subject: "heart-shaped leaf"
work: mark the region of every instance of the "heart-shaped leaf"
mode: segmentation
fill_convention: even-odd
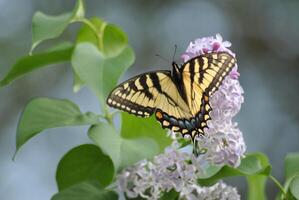
[[[151,139],[147,138],[129,139],[125,139],[120,136],[113,127],[108,124],[101,123],[91,127],[88,134],[91,139],[108,155],[109,155],[113,162],[116,170],[129,166],[133,164],[142,159],[151,158],[159,152],[159,146]]]
[[[288,179],[294,176],[299,175],[299,153],[288,153],[285,159],[285,173],[286,179]]]
[[[96,31],[96,34],[95,31],[91,29],[91,27],[85,24],[82,26],[78,32],[76,40],[76,43],[80,43],[87,42],[92,43],[97,47],[101,45],[99,45],[98,36],[102,36],[105,28],[107,24],[108,23],[99,18],[94,17],[89,20],[91,24],[95,27]]]
[[[298,198],[298,193],[296,193],[296,188],[298,188],[299,166],[299,153],[297,152],[295,153],[288,153],[285,159],[285,181],[284,188],[288,193],[288,198],[291,199],[295,197]]]
[[[103,51],[106,57],[114,57],[120,54],[124,49],[127,45],[128,41],[128,39],[126,35],[118,26],[111,24],[107,24],[103,32]]]
[[[293,196],[297,199],[299,199],[299,175],[298,175],[294,177],[291,182],[290,186],[290,190]]]
[[[98,122],[98,118],[96,114],[89,112],[82,114],[78,106],[72,102],[68,100],[61,100],[45,98],[37,98],[30,101],[26,106],[20,119],[17,130],[16,144],[17,150],[26,142],[31,138],[46,129],[57,127],[61,127],[75,125],[89,125],[94,124]]]
[[[57,168],[56,177],[57,184],[60,191],[65,189],[71,186],[84,181],[93,180],[97,180],[103,188],[110,184],[113,178],[114,174],[114,170],[113,164],[110,158],[106,154],[105,156],[98,146],[90,144],[85,144],[76,147],[67,152],[60,161]]]
[[[94,181],[89,181],[87,182],[82,182],[78,184],[72,186],[54,195],[51,199],[52,200],[118,200],[118,196],[116,192],[108,190],[102,189],[102,187],[98,182]]]
[[[71,22],[76,19],[82,18],[84,15],[84,9],[83,0],[78,0],[73,12],[69,13],[65,13],[57,16],[50,16],[45,14],[41,12],[36,12],[33,17],[32,26],[32,43],[31,52],[34,50],[37,45],[43,41],[48,39],[52,39],[60,36]]]
[[[92,89],[99,99],[103,106],[105,106],[106,99],[111,90],[114,88],[119,78],[129,66],[133,63],[134,59],[134,54],[131,48],[127,47],[117,56],[112,58],[106,58],[104,54],[99,51],[93,44],[89,43],[79,43],[76,47],[73,54],[72,59],[72,64],[76,74],[78,75],[81,81],[85,83],[88,87]]]
[[[237,176],[242,176],[263,175],[269,175],[271,170],[271,167],[269,163],[265,163],[265,155],[264,155],[260,153],[253,153],[255,154],[250,154],[243,158],[239,167],[237,168],[230,167],[228,166],[224,166],[220,169],[217,167],[207,174],[209,175],[206,174],[198,180],[199,183],[204,186],[209,185],[211,185],[215,183],[219,180],[226,177]]]
[[[149,137],[150,138],[154,140],[159,144],[160,148],[160,152],[164,151],[165,147],[169,146],[170,145],[172,140],[171,140],[169,136],[167,136],[167,131],[161,127],[154,117],[148,118],[146,119],[137,117],[124,112],[122,112],[122,122],[121,133],[122,137],[127,138]]]

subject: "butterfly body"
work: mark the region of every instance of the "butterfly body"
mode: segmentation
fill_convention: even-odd
[[[182,73],[181,69],[183,68],[179,67],[177,63],[173,62],[172,64],[173,70],[172,68],[172,73],[171,73],[173,81],[175,84],[178,90],[178,91],[183,99],[186,101],[187,101],[187,97],[185,91],[182,78]]]
[[[225,77],[235,65],[235,59],[230,54],[223,52],[205,54],[191,59],[180,66],[173,62],[172,65],[172,71],[164,70],[145,73],[134,77],[120,84],[112,91],[107,99],[107,104],[112,107],[116,108],[141,117],[149,117],[155,113],[156,119],[163,127],[182,134],[184,136],[188,135],[194,141],[195,137],[204,134],[204,130],[207,126],[207,122],[210,118],[211,108],[209,104],[210,97],[218,88]]]

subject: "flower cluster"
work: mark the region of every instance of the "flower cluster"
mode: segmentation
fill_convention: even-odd
[[[231,43],[228,41],[223,41],[222,37],[220,34],[216,34],[216,38],[213,37],[213,36],[196,39],[194,42],[190,42],[189,46],[188,46],[186,51],[181,57],[184,62],[185,62],[197,56],[202,55],[207,53],[216,52],[226,52],[230,54],[235,57],[235,54],[229,49],[227,48],[231,46]]]
[[[168,192],[173,189],[180,194],[180,199],[192,200],[201,199],[217,199],[238,200],[240,197],[235,189],[221,182],[218,183],[210,187],[201,187],[197,185],[197,180],[202,172],[202,165],[194,155],[179,151],[177,143],[175,141],[172,146],[166,149],[165,153],[155,157],[152,162],[144,160],[124,170],[118,177],[118,190],[125,193],[130,198],[135,198],[139,196],[143,198],[153,200],[161,198],[164,192]]]
[[[201,155],[202,159],[210,161],[213,164],[227,164],[236,167],[240,165],[240,160],[243,156],[245,152],[246,148],[243,137],[242,132],[237,128],[237,123],[232,121],[232,119],[239,111],[244,99],[242,95],[243,91],[237,79],[233,79],[228,76],[225,79],[219,89],[214,94],[211,98],[210,102],[212,109],[211,115],[211,119],[208,123],[208,127],[205,131],[207,136],[198,140],[200,147],[207,150],[205,154]]]
[[[240,196],[235,188],[224,183],[224,182],[221,181],[210,187],[201,187],[195,184],[190,186],[190,188],[188,188],[187,192],[183,193],[181,193],[181,199],[188,200],[240,200]]]
[[[211,114],[211,119],[208,123],[208,127],[204,130],[206,134],[204,137],[197,138],[198,149],[201,154],[197,157],[191,153],[184,152],[179,147],[178,143],[175,139],[173,145],[165,150],[165,153],[157,156],[151,161],[144,160],[124,170],[118,177],[118,188],[120,192],[124,192],[129,198],[134,198],[138,196],[148,199],[159,199],[165,193],[173,189],[180,194],[180,199],[185,200],[207,199],[228,200],[236,200],[241,199],[235,188],[228,186],[224,183],[220,182],[210,187],[202,187],[197,185],[197,180],[204,171],[208,165],[229,165],[235,167],[239,166],[240,160],[244,155],[246,148],[242,133],[237,127],[237,123],[232,120],[234,116],[238,113],[244,100],[243,94],[243,90],[238,80],[239,74],[237,70],[237,65],[224,80],[218,90],[210,97]],[[216,38],[212,37],[208,37],[196,40],[190,43],[186,51],[181,57],[185,62],[192,58],[206,53],[215,52],[227,52],[233,56],[236,56],[228,48],[232,44],[227,41],[223,41],[221,36],[217,33]],[[176,140],[175,134],[171,134]]]

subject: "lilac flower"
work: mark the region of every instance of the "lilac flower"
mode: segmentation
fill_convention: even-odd
[[[240,200],[240,196],[235,188],[231,186],[226,185],[224,182],[221,181],[210,187],[201,187],[195,184],[191,186],[188,190],[184,191],[182,191],[180,195],[181,199],[188,200]]]
[[[220,199],[223,197],[230,197],[224,199],[231,200],[235,200],[240,199],[238,194],[235,189],[233,189],[229,186],[227,186],[223,183],[218,183],[211,187],[201,187],[197,185],[197,179],[202,173],[202,164],[198,163],[200,161],[193,156],[195,155],[179,151],[177,143],[175,141],[172,146],[166,149],[164,154],[161,154],[155,157],[152,162],[144,160],[124,170],[118,177],[118,191],[122,193],[123,192],[130,198],[135,198],[138,196],[147,199],[155,200],[160,198],[164,192],[167,192],[173,189],[180,193],[180,199],[192,200],[199,199],[209,199],[200,197],[210,197],[210,199]]]
[[[155,157],[152,162],[148,161],[142,161],[131,167],[125,170],[119,175],[118,180],[119,190],[126,193],[127,197],[133,198],[139,196],[148,199],[159,199],[163,192],[167,192],[174,188],[177,191],[181,191],[185,186],[191,182],[196,182],[197,173],[200,172],[195,167],[195,166],[187,162],[190,158],[189,154],[177,151],[177,143],[174,143],[172,146],[166,149],[164,154],[161,154]]]
[[[198,39],[197,38],[194,42],[190,42],[189,46],[188,46],[186,51],[181,57],[183,60],[185,62],[189,60],[194,57],[207,53],[214,52],[223,51],[235,56],[235,55],[232,51],[227,48],[231,46],[231,43],[228,41],[223,41],[222,37],[220,34],[216,34],[216,38],[212,37],[206,37]]]
[[[243,94],[244,92],[238,80],[239,75],[237,65],[236,65],[230,73],[224,80],[219,88],[210,98],[210,104],[212,108],[211,119],[208,123],[208,129],[204,130],[207,133],[205,137],[198,138],[199,147],[206,150],[206,153],[200,156],[199,159],[203,159],[210,162],[212,164],[217,164],[221,165],[226,164],[236,167],[240,164],[240,160],[244,155],[246,148],[242,134],[242,132],[237,128],[237,124],[232,119],[239,111],[244,100]],[[220,34],[216,34],[216,38],[209,37],[198,39],[190,43],[186,51],[182,56],[184,62],[192,58],[206,53],[215,52],[226,52],[235,57],[235,54],[228,49],[231,45],[231,43],[223,40]]]

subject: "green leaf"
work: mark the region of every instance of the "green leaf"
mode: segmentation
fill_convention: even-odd
[[[207,179],[213,176],[220,171],[223,167],[224,166],[216,165],[209,165],[205,170],[204,168],[203,174],[202,172],[200,178],[203,179]]]
[[[89,131],[89,137],[108,155],[109,155],[113,162],[116,170],[129,166],[133,164],[142,159],[151,158],[159,152],[159,146],[151,139],[147,138],[129,139],[125,139],[120,136],[113,127],[107,124],[102,123],[92,126]]]
[[[94,44],[99,48],[105,56],[106,57],[114,57],[118,55],[127,47],[128,43],[128,39],[126,35],[121,29],[121,28],[117,26],[112,24],[108,24],[104,21],[102,19],[96,18],[92,18],[88,21],[92,24],[91,25],[95,27],[95,31],[91,29],[90,25],[85,24],[80,30],[77,36],[77,43],[84,42],[90,42]],[[103,44],[99,44],[98,37],[98,35],[101,39]],[[103,45],[103,49],[100,48],[101,45]],[[97,32],[97,36],[96,37],[95,32]]]
[[[78,76],[74,70],[73,73],[73,92],[75,93],[79,92],[79,91],[81,88],[82,86],[83,88],[84,82],[80,79],[79,74]]]
[[[65,45],[63,46],[56,47],[52,49],[51,48],[48,52],[38,53],[40,54],[31,55],[23,57],[16,62],[11,68],[4,78],[0,81],[0,86],[4,86],[9,84],[9,83],[25,74],[26,74],[32,71],[51,64],[59,63],[68,61],[71,59],[71,55],[73,50],[73,46],[63,44]]]
[[[173,189],[171,190],[170,191],[165,193],[160,199],[161,200],[178,200],[179,198],[179,193],[177,192]]]
[[[118,196],[116,192],[102,189],[102,187],[98,182],[94,181],[89,181],[87,182],[83,182],[72,186],[54,195],[51,199],[52,200],[118,200]]]
[[[85,83],[88,87],[92,89],[99,99],[103,106],[105,106],[106,99],[111,90],[114,88],[119,78],[128,67],[133,64],[134,58],[134,54],[131,48],[127,47],[117,56],[112,58],[107,58],[93,45],[89,43],[79,43],[76,47],[73,54],[72,59],[72,64],[76,74],[78,75],[81,81]]]
[[[258,175],[253,175],[247,176],[248,190],[248,200],[254,200],[258,199],[260,200],[264,200],[268,199],[266,197],[265,190],[267,178],[268,177],[263,174],[262,175],[256,174]],[[263,154],[256,154],[258,157],[262,167],[266,168],[271,165],[269,165],[269,161],[267,157]]]
[[[63,41],[55,45],[53,45],[53,46],[49,48],[45,51],[43,52],[53,52],[67,49],[72,48],[72,50],[74,46],[72,42],[67,41]]]
[[[171,141],[170,137],[167,136],[167,132],[166,130],[161,128],[161,127],[154,117],[148,118],[147,119],[141,118],[136,117],[124,112],[122,112],[122,122],[121,133],[122,137],[130,139],[130,138],[147,137],[148,137],[154,140],[159,144],[160,148],[160,152],[164,151],[165,147],[170,145]]]
[[[210,176],[206,175],[198,180],[199,184],[203,186],[207,186],[211,185],[215,183],[219,180],[226,177],[237,176],[241,176],[262,175],[269,175],[271,170],[271,166],[268,164],[265,165],[264,160],[264,155],[260,153],[253,153],[255,154],[250,154],[243,158],[239,167],[237,168],[230,167],[228,166],[223,166],[219,171],[217,168],[212,172],[217,172],[215,173],[210,173]]]
[[[77,0],[76,6],[75,7],[72,13],[72,18],[73,22],[75,20],[84,18],[85,14],[85,9],[84,0]]]
[[[76,147],[72,149],[67,153],[63,157],[60,161],[58,165],[56,175],[56,179],[59,191],[61,191],[71,186],[84,181],[93,180],[97,180],[103,188],[111,183],[114,175],[114,170],[113,164],[110,158],[106,155],[104,155],[100,148],[95,145],[89,144],[85,144]]]
[[[247,200],[266,200],[265,188],[267,179],[267,177],[263,175],[254,175],[247,177],[248,189],[248,195]]]
[[[295,176],[292,180],[292,181],[290,185],[290,190],[293,196],[297,199],[299,199],[299,175]]]
[[[80,29],[78,32],[76,40],[77,43],[89,42],[95,44],[93,45],[98,46],[98,41],[97,36],[96,36],[94,31],[88,25],[84,24]],[[101,35],[103,31],[104,30],[107,23],[101,19],[99,18],[94,17],[89,20],[91,24],[95,27],[98,34]]]
[[[108,57],[113,57],[119,55],[124,49],[127,45],[128,41],[128,39],[125,33],[117,26],[112,24],[109,24],[105,26],[103,37],[104,50],[104,54]]]
[[[96,46],[99,46],[99,42],[97,36],[94,34],[96,34],[88,25],[84,24],[80,29],[78,32],[76,40],[76,43],[81,43],[85,42],[92,43]],[[89,20],[91,24],[95,27],[98,33],[101,33],[106,23],[102,20],[98,18],[94,17]],[[75,93],[79,91],[84,84],[84,83],[76,73],[74,69],[74,77],[73,90]]]
[[[286,179],[288,179],[294,176],[299,175],[299,153],[288,153],[285,159],[285,173]]]
[[[87,125],[94,124],[98,122],[98,118],[95,114],[88,112],[84,114],[80,112],[79,107],[75,104],[68,100],[60,100],[45,98],[37,98],[30,101],[25,108],[19,122],[17,130],[16,144],[17,150],[26,142],[31,138],[36,135],[43,130],[56,127],[60,127],[74,125]]]
[[[45,14],[38,11],[34,14],[33,18],[32,31],[32,43],[31,52],[33,51],[38,44],[44,40],[55,38],[61,35],[66,28],[70,22],[72,17],[72,13],[66,13],[56,16],[50,16]]]
[[[83,1],[79,0],[76,5],[75,8],[72,13],[65,13],[57,16],[53,16],[47,15],[41,12],[36,12],[33,17],[32,26],[32,43],[31,52],[34,50],[37,45],[43,41],[48,39],[52,39],[60,36],[71,22],[76,19],[80,18],[84,16],[84,8]]]
[[[288,153],[285,159],[285,182],[284,187],[285,191],[288,191],[288,198],[292,199],[294,194],[293,195],[293,191],[290,191],[293,183],[293,180],[298,178],[299,176],[299,153],[297,152],[295,153]],[[293,185],[293,188],[296,188],[296,183],[294,187]],[[296,180],[295,183],[297,182]]]

